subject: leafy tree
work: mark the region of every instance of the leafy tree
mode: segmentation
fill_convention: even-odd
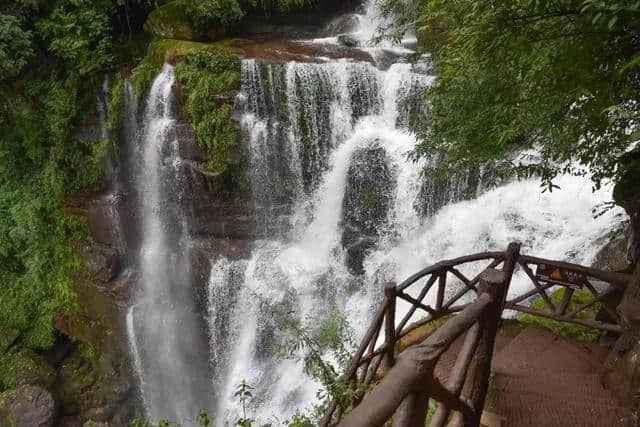
[[[49,50],[70,64],[76,72],[83,75],[104,69],[112,60],[109,15],[110,3],[87,0],[57,0],[50,16],[38,22],[37,27],[43,39],[49,41]]]
[[[502,1],[440,0],[406,2],[399,0],[381,0],[383,13],[395,19],[396,27],[383,29],[396,37],[415,23],[422,48],[434,55],[438,77],[433,87],[422,94],[430,102],[431,114],[414,128],[422,138],[414,153],[419,156],[429,156],[435,153],[442,159],[438,163],[444,172],[490,162],[499,162],[503,173],[514,172],[524,176],[541,176],[545,185],[552,189],[552,180],[558,173],[591,174],[596,188],[605,179],[618,180],[626,172],[619,160],[637,141],[639,63],[640,1],[563,0],[548,2],[533,0]],[[536,155],[524,158],[513,154],[535,148]]]
[[[236,23],[245,15],[237,0],[188,0],[186,3],[186,9],[187,13],[198,29],[203,29],[208,26],[215,25],[227,26]]]
[[[8,15],[0,14],[0,80],[9,80],[15,78],[29,61],[33,55],[33,50],[31,44],[32,35],[30,31],[26,31],[21,28],[20,20],[14,16]]]

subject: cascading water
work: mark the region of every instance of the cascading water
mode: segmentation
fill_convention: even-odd
[[[486,171],[466,171],[445,184],[421,174],[426,164],[438,158],[411,161],[407,155],[417,142],[406,125],[428,113],[426,106],[410,102],[413,94],[433,81],[429,56],[413,64],[396,48],[393,64],[318,59],[318,63],[242,61],[242,92],[238,95],[243,143],[247,149],[253,202],[262,239],[255,242],[248,260],[217,258],[211,268],[206,301],[208,328],[201,324],[190,281],[189,262],[190,237],[184,198],[184,165],[179,155],[173,99],[174,73],[169,64],[155,80],[144,103],[140,125],[136,117],[139,103],[125,84],[127,112],[124,125],[137,150],[131,153],[141,240],[138,257],[139,285],[126,322],[146,415],[154,420],[164,418],[188,424],[200,408],[210,408],[217,425],[230,425],[243,411],[233,392],[243,379],[255,387],[249,407],[250,416],[266,421],[275,416],[282,420],[313,403],[318,385],[304,375],[302,362],[271,357],[270,347],[288,336],[278,322],[279,312],[300,319],[314,319],[340,309],[358,334],[362,332],[380,300],[385,282],[400,281],[429,263],[474,252],[503,249],[508,241],[521,240],[524,252],[586,264],[592,262],[605,234],[619,221],[614,209],[594,220],[590,210],[608,199],[609,188],[593,193],[586,178],[560,177],[561,190],[541,195],[537,181],[516,181],[491,189],[484,184]],[[372,0],[358,30],[363,40],[372,34]],[[512,292],[529,285],[517,275]],[[386,55],[367,46],[373,59]]]
[[[137,133],[137,170],[134,176],[140,215],[141,246],[138,259],[139,285],[127,318],[127,325],[134,364],[138,375],[141,395],[147,416],[151,419],[191,420],[199,409],[209,407],[210,392],[208,364],[201,355],[206,353],[206,344],[198,316],[190,282],[188,255],[189,241],[181,191],[185,186],[175,131],[175,121],[172,98],[174,79],[173,67],[166,64],[159,76],[155,79],[149,92],[142,124]],[[129,122],[136,122],[130,116]]]
[[[486,250],[501,250],[511,240],[521,240],[525,252],[587,264],[593,260],[603,237],[619,220],[615,209],[594,220],[590,209],[607,200],[610,188],[593,193],[587,178],[561,177],[558,182],[564,190],[542,195],[536,181],[513,182],[491,190],[483,186],[484,171],[469,171],[443,186],[420,174],[429,158],[415,162],[406,157],[417,141],[404,127],[413,114],[424,114],[424,109],[416,111],[404,103],[415,89],[427,86],[433,79],[428,64],[396,63],[382,71],[371,64],[340,60],[318,64],[293,62],[278,64],[247,60],[242,65],[242,90],[238,100],[243,111],[242,130],[251,155],[252,180],[256,207],[287,217],[284,228],[264,227],[264,240],[257,242],[248,262],[220,259],[213,264],[209,287],[211,346],[219,398],[216,407],[220,425],[231,420],[241,411],[232,393],[243,378],[256,388],[250,413],[266,421],[270,416],[287,417],[296,409],[308,407],[313,402],[318,384],[305,379],[301,363],[269,357],[269,347],[284,334],[273,319],[272,305],[301,319],[323,316],[335,308],[344,311],[356,331],[361,333],[380,299],[385,282],[402,280],[424,266],[443,259]],[[512,291],[528,284],[516,277]]]

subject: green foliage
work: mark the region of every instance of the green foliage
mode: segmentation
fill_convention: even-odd
[[[164,4],[150,13],[144,25],[144,30],[156,37],[177,39],[186,40],[193,40],[197,35],[193,28],[192,19],[187,15],[186,8],[187,0],[173,0]]]
[[[346,410],[355,397],[366,391],[363,385],[355,382],[345,382],[342,378],[342,374],[350,360],[355,348],[354,334],[343,313],[334,308],[322,317],[310,317],[303,321],[293,316],[281,307],[264,300],[260,304],[274,322],[274,329],[279,331],[282,335],[275,340],[271,350],[276,357],[303,361],[305,373],[322,385],[317,394],[319,403],[315,405],[310,416],[303,416],[299,414],[295,418],[300,426],[309,420],[318,421],[324,414],[330,402],[335,400],[342,410]]]
[[[540,176],[547,188],[553,189],[552,181],[557,173],[591,174],[596,188],[604,179],[617,179],[625,172],[617,160],[638,138],[633,126],[638,121],[638,58],[635,43],[640,27],[638,2],[586,0],[565,0],[550,2],[523,0],[509,2],[499,1],[443,0],[406,2],[398,0],[383,0],[386,15],[397,17],[397,28],[401,34],[410,23],[417,23],[419,39],[424,49],[435,55],[438,78],[426,95],[432,109],[428,117],[414,126],[422,138],[415,152],[418,156],[440,155],[449,172],[488,162],[499,162],[504,175],[512,170],[521,176]],[[536,148],[541,156],[514,160],[508,158],[513,150]]]
[[[109,14],[110,3],[103,1],[79,0],[57,0],[50,16],[38,22],[37,28],[42,38],[49,42],[49,50],[59,57],[71,64],[75,71],[81,75],[87,74],[104,69],[112,61]]]
[[[75,298],[71,287],[72,276],[81,266],[80,261],[68,245],[68,241],[86,239],[86,223],[63,214],[61,208],[67,195],[96,185],[101,178],[105,142],[84,140],[76,130],[78,125],[93,114],[93,94],[101,79],[97,72],[105,67],[110,60],[109,3],[60,0],[48,8],[39,2],[11,2],[4,10],[14,15],[0,17],[0,47],[4,77],[11,77],[10,84],[2,86],[3,96],[0,100],[0,261],[0,329],[16,331],[21,346],[44,350],[52,345],[54,336],[53,320],[57,313],[72,313],[75,308]],[[7,364],[0,364],[0,377],[8,369]],[[8,46],[5,36],[16,37]]]
[[[237,146],[238,140],[237,129],[230,119],[233,107],[227,103],[220,104],[216,102],[216,96],[238,88],[240,83],[240,61],[233,53],[221,48],[212,51],[200,51],[185,57],[184,61],[176,65],[176,76],[179,82],[185,86],[188,92],[185,110],[194,130],[199,145],[207,150],[210,158],[206,166],[209,171],[220,173],[229,172],[232,160],[232,155]]]
[[[114,76],[114,81],[109,104],[108,109],[107,125],[109,129],[116,129],[120,123],[122,117],[124,106],[124,79],[121,73],[116,73]]]
[[[22,29],[19,18],[9,15],[0,14],[0,81],[5,80],[10,80],[18,75],[29,61],[33,55],[33,49],[31,45],[32,33]]]
[[[146,91],[162,69],[162,65],[149,61],[147,56],[132,70],[133,91],[136,97],[140,97]]]
[[[523,314],[517,318],[519,322],[525,325],[537,325],[549,329],[557,336],[569,338],[574,338],[588,342],[597,342],[602,335],[602,331],[585,326],[548,319],[528,314]],[[572,311],[593,299],[593,295],[587,291],[580,290],[574,292],[567,310]],[[579,319],[594,319],[601,308],[601,303],[596,303],[591,307],[578,313],[576,317]],[[551,293],[549,297],[556,306],[561,303],[565,288],[560,288]],[[545,302],[542,298],[537,298],[532,302],[531,307],[539,310],[543,310],[548,308]]]
[[[203,29],[212,25],[216,25],[227,26],[236,23],[245,15],[237,0],[186,0],[186,11],[198,29]]]

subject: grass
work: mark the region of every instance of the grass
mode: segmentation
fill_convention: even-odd
[[[529,314],[522,314],[516,320],[526,326],[531,325],[539,326],[548,329],[555,335],[560,337],[577,339],[582,341],[594,343],[600,340],[603,333],[602,331],[586,326],[570,323],[557,321]],[[584,290],[579,290],[574,292],[567,310],[571,311],[579,307],[592,299],[593,295],[588,291]],[[594,320],[602,307],[602,303],[597,303],[577,314],[577,319],[585,319]],[[560,305],[564,292],[564,288],[558,288],[548,296],[555,305]],[[545,302],[542,298],[538,297],[531,303],[531,308],[542,310],[547,307]]]

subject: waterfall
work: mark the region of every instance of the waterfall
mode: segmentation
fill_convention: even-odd
[[[591,262],[602,243],[600,238],[619,222],[620,210],[613,210],[595,220],[591,215],[592,208],[609,199],[610,187],[592,193],[588,178],[564,176],[557,181],[562,190],[542,194],[536,180],[516,181],[492,189],[484,183],[488,170],[464,171],[444,185],[421,173],[428,162],[437,162],[437,156],[415,162],[406,157],[417,141],[405,127],[409,121],[427,112],[424,106],[409,106],[404,102],[415,91],[433,82],[428,55],[419,64],[395,63],[383,71],[372,64],[339,60],[320,64],[291,62],[276,64],[247,59],[242,65],[242,89],[238,101],[243,113],[242,132],[250,153],[254,201],[258,207],[279,216],[280,229],[264,228],[264,239],[256,243],[249,260],[243,264],[222,259],[213,264],[209,285],[210,329],[212,335],[227,323],[232,332],[214,336],[211,343],[212,358],[220,363],[220,347],[225,348],[224,368],[218,369],[214,381],[219,398],[216,406],[220,424],[231,422],[241,409],[232,393],[243,378],[255,387],[250,413],[260,419],[290,416],[295,409],[311,407],[318,385],[305,377],[301,362],[272,358],[269,347],[285,334],[264,307],[266,301],[300,319],[320,317],[335,307],[344,311],[357,333],[362,333],[381,298],[385,282],[400,281],[420,269],[439,260],[487,250],[502,250],[510,240],[521,240],[525,252],[586,264]],[[233,284],[242,283],[233,299],[223,289],[229,286],[229,269],[245,270],[234,275]],[[529,284],[516,274],[512,293]]]
[[[140,223],[141,243],[138,260],[139,282],[134,299],[135,304],[128,313],[127,328],[135,367],[139,378],[140,390],[147,417],[156,421],[161,419],[178,420],[192,419],[199,409],[209,407],[210,392],[207,361],[200,354],[206,354],[206,337],[203,333],[190,281],[188,253],[189,249],[188,229],[182,201],[185,178],[179,155],[175,130],[176,124],[173,99],[174,72],[172,66],[166,64],[149,89],[142,125],[136,134],[136,163],[139,168],[134,174]]]
[[[201,308],[194,294],[189,260],[192,237],[189,233],[184,162],[180,158],[177,140],[173,66],[166,64],[144,99],[137,100],[128,81],[125,85],[126,116],[123,122],[130,149],[128,168],[134,187],[140,246],[126,249],[136,255],[137,287],[126,321],[132,358],[146,415],[154,421],[164,418],[189,425],[200,408],[208,408],[218,426],[232,425],[243,410],[233,392],[243,379],[255,388],[247,414],[262,421],[287,419],[295,410],[309,409],[314,402],[319,385],[307,377],[302,362],[274,357],[271,348],[291,336],[279,321],[279,313],[312,322],[336,310],[344,312],[359,339],[381,299],[384,287],[389,281],[399,282],[423,267],[440,260],[487,250],[502,250],[510,240],[522,241],[523,252],[584,264],[591,263],[609,231],[619,222],[620,209],[613,209],[593,219],[591,209],[609,200],[610,186],[592,193],[589,178],[566,176],[558,178],[559,191],[541,194],[537,180],[511,181],[494,188],[487,185],[491,170],[464,170],[445,183],[422,172],[439,161],[437,154],[415,161],[407,156],[417,142],[408,125],[428,114],[428,105],[415,101],[414,95],[434,82],[431,59],[427,54],[409,62],[406,49],[388,44],[380,48],[366,46],[373,62],[319,59],[313,63],[243,60],[237,105],[242,143],[246,151],[252,203],[260,232],[246,259],[214,258]],[[361,40],[372,36],[376,19],[371,0],[357,30]],[[510,292],[520,291],[530,284],[517,272]]]

